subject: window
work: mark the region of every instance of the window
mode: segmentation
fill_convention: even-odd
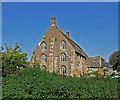
[[[61,62],[65,62],[66,60],[66,56],[63,52],[61,55]]]
[[[46,50],[47,48],[47,46],[45,42],[43,42],[41,46],[42,50]]]
[[[47,70],[46,67],[47,66],[42,66],[42,70]]]
[[[66,49],[66,45],[65,41],[62,41],[61,44],[61,50]]]
[[[66,74],[66,67],[64,66],[62,66],[61,70],[61,74]]]
[[[41,58],[41,62],[45,63],[47,60],[47,58],[45,54],[42,54]]]

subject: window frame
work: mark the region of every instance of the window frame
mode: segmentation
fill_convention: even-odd
[[[61,68],[61,73],[62,75],[66,75],[66,67],[63,65]]]
[[[43,41],[41,44],[41,49],[42,51],[47,50],[47,46],[46,42]]]
[[[61,59],[61,62],[66,62],[66,55],[67,54],[63,53],[61,55],[60,61]]]
[[[44,64],[41,69],[42,70],[47,70],[46,66]]]
[[[46,63],[47,62],[47,58],[46,54],[42,54],[41,57],[41,63]],[[43,59],[43,57],[44,57],[44,58]]]
[[[62,39],[60,46],[61,51],[62,50],[66,50],[66,42],[63,40]]]

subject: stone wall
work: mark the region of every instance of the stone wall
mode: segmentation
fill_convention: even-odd
[[[67,40],[68,37],[69,39],[69,34],[67,32],[67,38],[66,37],[63,32],[59,30],[55,24],[55,19],[52,18],[51,24],[46,32],[42,38],[37,45],[33,52],[33,54],[30,61],[31,65],[33,64],[31,63],[37,62],[35,63],[40,63],[40,67],[42,70],[42,66],[45,66],[47,70],[47,71],[52,72],[58,73],[61,74],[61,67],[64,65],[66,68],[66,74],[70,76],[77,75],[75,76],[80,76],[80,74],[86,73],[87,67],[86,63],[86,59],[80,55],[76,54],[75,52],[75,48],[70,43],[68,38]],[[46,63],[42,63],[41,61],[41,57],[43,53],[44,54],[47,56],[47,61]],[[65,50],[61,50],[60,47],[62,41],[65,41],[66,45],[66,49]],[[66,62],[61,62],[61,55],[62,53],[66,54]],[[47,49],[45,50],[41,50],[41,45],[44,41],[47,45]]]
[[[70,68],[75,66],[75,62],[71,61],[73,62],[70,61],[75,59],[73,59],[74,57],[73,58],[74,54],[75,56],[74,49],[71,45],[67,40],[61,31],[55,26],[50,26],[46,33],[45,33],[43,37],[40,41],[36,47],[33,52],[33,54],[31,58],[31,62],[30,60],[31,63],[37,62],[40,63],[40,68],[42,68],[42,66],[46,66],[47,70],[50,72],[60,73],[61,75],[61,67],[64,65],[66,68],[66,74],[71,75],[72,72],[73,74],[73,70],[74,69]],[[45,63],[41,63],[41,56],[42,54],[46,54],[47,58],[47,62]],[[66,43],[66,48],[67,49],[63,50],[60,49],[61,41],[63,41],[63,39]],[[61,60],[60,58],[62,53],[65,53],[66,55],[66,62],[62,62],[59,60]],[[43,43],[44,41],[47,45],[47,50],[42,51],[41,48],[42,41]]]

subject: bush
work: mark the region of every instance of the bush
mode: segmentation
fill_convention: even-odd
[[[115,73],[114,71],[111,75],[111,76],[115,75]]]
[[[35,68],[40,68],[40,64],[35,62],[33,64],[34,69]]]
[[[2,85],[3,99],[7,99],[12,98],[10,99],[25,98],[34,98],[32,99],[43,98],[45,99],[50,98],[62,98],[66,99],[70,98],[74,99],[75,98],[118,98],[117,88],[118,82],[118,80],[116,79],[104,79],[88,78],[84,77],[82,78],[72,77],[67,76],[63,78],[62,75],[58,75],[53,73],[50,73],[46,71],[41,71],[40,68],[25,68],[16,72],[18,73],[11,76],[7,76],[6,78],[2,78]]]

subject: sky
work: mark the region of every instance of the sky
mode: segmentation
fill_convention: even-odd
[[[12,45],[12,46],[17,42],[22,45],[21,47],[23,52],[27,53],[28,55],[28,61],[29,61],[32,55],[34,49],[37,45],[40,40],[49,27],[51,23],[51,17],[56,17],[56,24],[59,29],[64,33],[69,30],[70,38],[73,40],[80,46],[89,57],[100,56],[101,56],[107,61],[109,61],[109,56],[114,52],[118,50],[118,3],[116,2],[70,2],[57,2],[59,3],[51,2],[17,2],[19,3],[11,2],[3,2],[2,5],[2,44],[7,43],[8,45]]]

